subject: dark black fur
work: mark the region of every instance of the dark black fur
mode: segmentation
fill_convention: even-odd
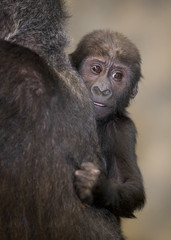
[[[66,17],[63,7],[63,1],[57,0],[1,0],[0,5],[0,112],[0,240],[45,240],[49,239],[56,240],[79,240],[112,239],[117,240],[121,239],[120,227],[115,217],[102,210],[83,205],[75,193],[73,186],[73,174],[82,162],[91,161],[103,167],[99,152],[92,107],[83,83],[72,69],[65,56],[64,49],[68,41],[63,30],[64,21]]]
[[[129,103],[130,99],[136,95],[138,87],[138,82],[141,76],[141,70],[140,65],[141,61],[139,53],[136,47],[125,37],[122,34],[113,32],[100,30],[91,33],[87,35],[81,40],[76,49],[70,56],[73,65],[82,76],[89,91],[90,97],[94,103],[97,123],[97,130],[102,152],[106,160],[107,170],[107,177],[100,177],[94,166],[87,163],[82,165],[81,170],[76,171],[76,175],[75,184],[78,194],[82,200],[103,207],[110,209],[117,217],[133,217],[134,210],[139,209],[144,205],[145,199],[145,194],[141,174],[137,164],[137,160],[135,151],[136,139],[136,129],[134,124],[125,110]],[[122,80],[114,79],[110,76],[115,72],[123,72]],[[98,66],[101,72],[94,72]],[[122,90],[122,85],[124,86]]]

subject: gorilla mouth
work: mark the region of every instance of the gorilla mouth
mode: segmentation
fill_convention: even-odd
[[[95,106],[104,107],[105,107],[105,105],[101,103],[95,102],[93,102]]]

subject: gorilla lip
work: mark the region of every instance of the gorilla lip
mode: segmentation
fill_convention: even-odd
[[[105,105],[101,103],[96,102],[92,102],[94,103],[94,105],[102,107],[105,107]]]

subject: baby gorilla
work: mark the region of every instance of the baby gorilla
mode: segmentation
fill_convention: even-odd
[[[136,139],[136,128],[133,122],[129,117],[126,111],[131,98],[135,97],[138,91],[138,83],[141,77],[141,59],[138,51],[134,44],[129,41],[126,37],[119,33],[107,31],[99,30],[84,36],[74,52],[70,56],[71,62],[73,66],[79,73],[82,77],[89,92],[94,108],[97,126],[97,130],[102,153],[105,159],[107,172],[106,176],[100,174],[100,172],[93,163],[83,163],[80,169],[75,172],[75,186],[78,194],[81,200],[89,204],[93,204],[99,207],[103,207],[108,209],[119,217],[133,217],[134,210],[142,208],[145,201],[145,196],[142,178],[140,171],[137,164],[137,160],[135,151]]]

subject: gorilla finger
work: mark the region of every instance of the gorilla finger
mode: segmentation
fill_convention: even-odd
[[[81,169],[87,171],[97,174],[100,174],[100,170],[91,162],[85,162],[81,164]]]

